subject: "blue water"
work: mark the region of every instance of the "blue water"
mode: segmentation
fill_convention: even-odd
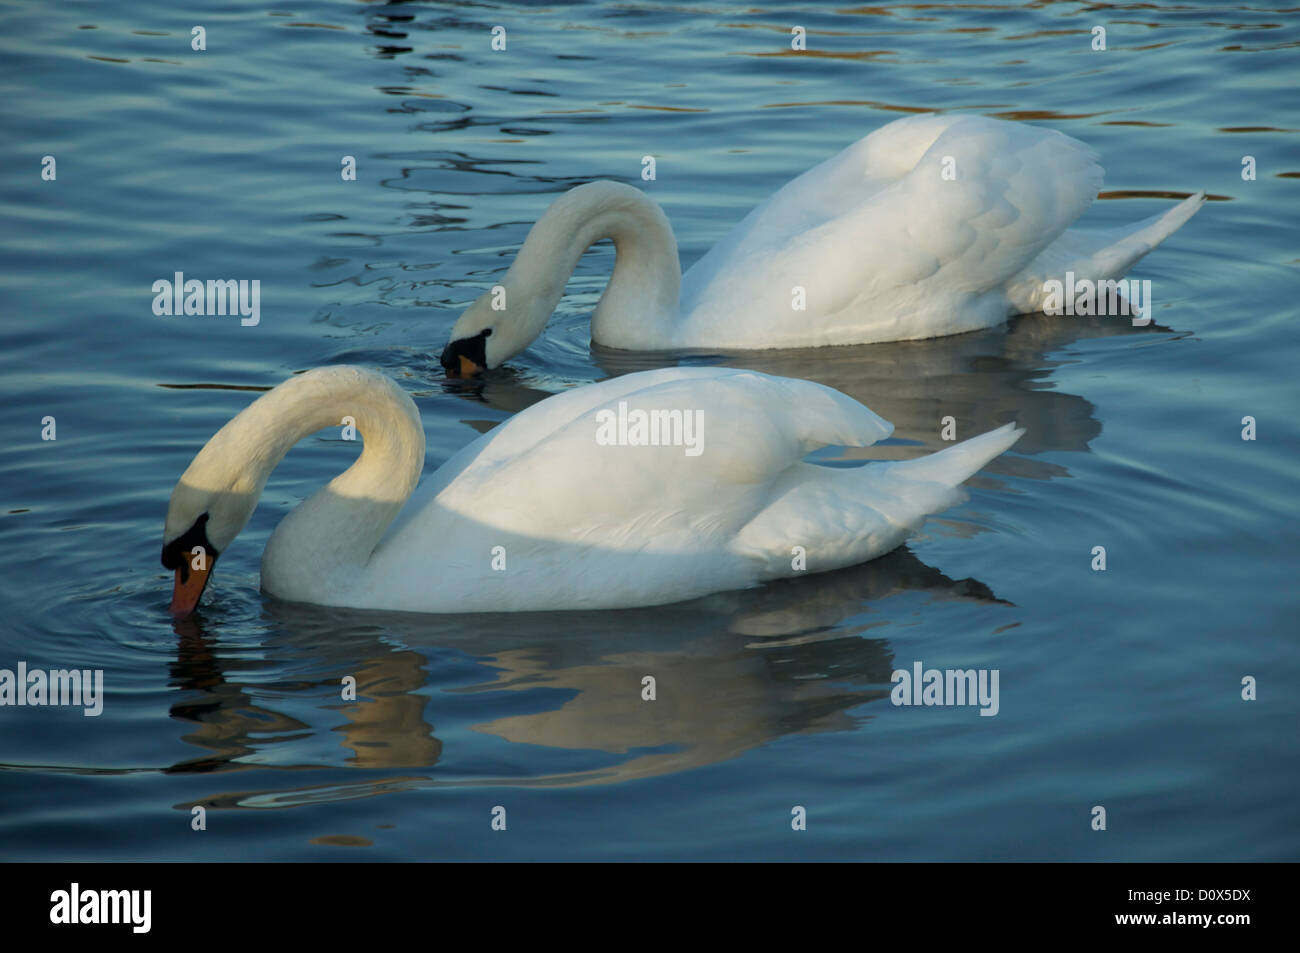
[[[562,6],[207,2],[0,3],[0,209],[0,668],[103,668],[107,699],[99,718],[66,708],[0,708],[0,857],[7,859],[801,859],[1294,860],[1300,857],[1296,594],[1297,361],[1297,12],[1265,5],[1109,5],[700,6],[608,2]],[[193,454],[229,416],[294,371],[338,362],[373,365],[397,379],[421,408],[432,469],[481,432],[552,392],[675,360],[724,363],[819,380],[855,396],[898,426],[882,457],[938,450],[938,419],[953,414],[963,436],[1015,419],[1029,434],[970,483],[970,501],[930,520],[906,547],[866,566],[664,608],[606,613],[439,617],[335,611],[279,603],[257,591],[260,552],[274,524],[357,453],[328,432],[301,444],[274,473],[253,522],[224,556],[198,616],[174,626],[166,611],[172,581],[157,561],[168,493]],[[480,386],[445,382],[436,358],[460,309],[502,274],[534,218],[564,189],[599,176],[635,183],[665,207],[687,266],[781,183],[887,121],[925,109],[1019,118],[1071,133],[1100,152],[1108,180],[1090,222],[1120,225],[1168,208],[1174,196],[1207,189],[1214,199],[1132,275],[1153,281],[1155,324],[1031,315],[995,330],[930,342],[757,355],[632,355],[591,347],[588,317],[612,266],[612,246],[591,250],[543,339]],[[154,316],[152,282],[174,274],[261,280],[261,321]],[[999,670],[1000,712],[890,705],[890,672],[924,666]],[[809,53],[789,50],[794,24],[808,29]],[[361,684],[360,702],[339,699],[344,675]],[[641,701],[642,675],[657,676],[659,700]],[[490,49],[492,26],[506,26],[507,50]],[[340,178],[342,156],[357,158],[357,181]],[[205,26],[207,51],[190,49],[192,26]],[[657,156],[657,179],[639,178],[646,154]],[[1258,679],[1257,701],[1241,699],[1243,677]],[[794,806],[807,808],[807,831],[791,830]],[[57,179],[41,180],[43,155],[56,157]],[[1107,830],[1091,830],[1093,806],[1106,807]],[[1257,418],[1258,439],[1240,439],[1245,415]],[[206,807],[207,830],[191,829],[192,807]],[[1107,550],[1106,572],[1089,568],[1096,545]],[[41,440],[43,417],[57,419],[57,440]],[[507,830],[491,830],[493,807],[506,808]],[[1108,50],[1089,48],[1100,24]]]

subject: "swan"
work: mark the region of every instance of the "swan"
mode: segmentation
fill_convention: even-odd
[[[350,467],[287,514],[268,539],[261,563],[261,589],[284,600],[335,606],[439,613],[610,608],[658,605],[758,584],[763,580],[855,565],[892,550],[929,515],[961,500],[960,483],[1014,443],[1023,431],[1011,423],[922,458],[850,468],[818,466],[802,458],[821,445],[866,446],[889,435],[893,427],[857,401],[821,384],[728,368],[675,367],[630,374],[545,398],[472,442],[432,473],[413,497],[424,467],[425,441],[419,413],[412,399],[386,375],[357,367],[324,367],[294,376],[262,395],[222,427],[196,455],[172,491],[164,525],[161,564],[176,572],[171,610],[178,617],[194,611],[217,561],[248,522],[271,471],[299,439],[352,417],[363,438],[363,451]],[[637,424],[642,410],[695,416],[691,442],[667,415],[649,432]]]
[[[466,376],[499,365],[527,348],[544,329],[584,251],[595,242],[612,238],[616,249],[614,270],[591,318],[591,337],[597,344],[612,348],[649,351],[692,348],[772,349],[872,343],[937,337],[991,327],[1013,314],[1040,311],[1047,297],[1043,282],[1072,271],[1078,279],[1118,279],[1194,214],[1205,200],[1203,191],[1142,222],[1117,228],[1069,229],[1096,197],[1104,176],[1095,153],[1082,143],[1053,130],[984,117],[927,114],[892,121],[791,181],[746,217],[682,276],[672,229],[659,206],[634,187],[605,180],[579,186],[557,198],[532,228],[505,276],[458,317],[440,361],[450,374]]]

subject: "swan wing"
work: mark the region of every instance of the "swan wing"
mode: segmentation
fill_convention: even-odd
[[[922,338],[988,326],[1004,319],[1008,308],[1004,286],[1083,213],[1099,191],[1103,174],[1095,154],[1084,144],[1052,130],[977,116],[915,116],[888,124],[787,184],[746,218],[684,277],[680,345],[717,345],[727,339],[751,341],[755,347],[785,347]],[[796,308],[797,288],[804,289],[804,310]]]
[[[853,399],[820,384],[730,368],[672,368],[626,375],[546,399],[475,441],[436,473],[371,559],[371,599],[390,608],[449,611],[598,608],[665,603],[754,584],[765,578],[794,574],[792,546],[805,546],[812,570],[867,560],[896,546],[927,515],[956,501],[955,485],[1020,436],[1012,427],[960,445],[922,460],[840,469],[806,463],[805,455],[821,446],[867,446],[891,434],[893,426]],[[634,437],[636,414],[680,415],[680,430],[662,421],[657,439],[642,430]]]
[[[826,444],[865,446],[892,433],[892,426],[849,397],[814,383],[725,368],[672,368],[627,375],[545,399],[474,442],[436,472],[414,498],[371,558],[368,598],[380,605],[417,610],[466,611],[501,609],[594,608],[665,603],[754,584],[763,572],[760,562],[731,548],[736,536],[769,502],[784,473],[810,451]],[[657,446],[599,440],[602,418],[657,412],[682,415],[681,442],[670,441],[674,427],[665,423]],[[488,556],[497,547],[509,571],[494,572]]]
[[[619,546],[647,547],[670,529],[688,534],[697,544],[705,537],[725,536],[749,519],[768,485],[811,450],[828,444],[866,446],[891,434],[893,427],[853,399],[820,384],[727,368],[671,368],[623,376],[546,399],[521,413],[470,448],[465,460],[448,461],[460,469],[438,494],[441,504],[505,526],[526,526],[530,532],[553,538],[581,538]],[[647,426],[638,432],[638,415]]]

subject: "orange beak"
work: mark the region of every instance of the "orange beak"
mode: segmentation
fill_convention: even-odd
[[[207,554],[199,555],[196,551],[192,550],[184,553],[180,564],[175,571],[174,588],[170,611],[174,618],[184,618],[194,611],[205,589],[215,562],[215,557]],[[199,570],[196,565],[204,567]]]
[[[472,360],[463,355],[458,355],[459,365],[459,372],[456,376],[463,378],[469,378],[475,376],[483,371],[482,367]]]

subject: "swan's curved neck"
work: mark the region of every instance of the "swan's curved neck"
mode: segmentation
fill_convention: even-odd
[[[209,466],[219,460],[240,470],[233,486],[251,498],[250,513],[270,473],[297,441],[324,428],[343,428],[352,424],[364,445],[354,464],[285,516],[268,542],[263,559],[263,584],[270,592],[290,598],[318,597],[317,587],[355,585],[373,550],[414,489],[423,470],[425,443],[418,412],[409,396],[384,375],[358,368],[338,367],[311,371],[288,381],[264,395],[229,422],[204,449]]]
[[[586,248],[603,239],[613,239],[616,251],[615,267],[592,318],[592,338],[610,346],[634,349],[661,346],[677,313],[682,275],[672,228],[660,207],[636,188],[604,180],[577,187],[557,199],[531,229],[520,252],[504,278],[508,310],[516,312],[512,300],[523,301],[529,343],[541,333],[564,292],[565,286]]]

